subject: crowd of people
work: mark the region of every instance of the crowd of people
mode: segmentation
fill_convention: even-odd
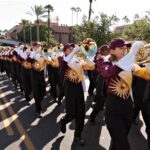
[[[41,103],[46,94],[46,89],[45,78],[48,74],[48,81],[50,85],[50,94],[53,100],[60,106],[63,99],[65,96],[65,115],[61,118],[60,125],[60,129],[62,133],[66,133],[66,124],[75,119],[75,124],[74,141],[84,146],[84,141],[82,137],[82,132],[84,127],[85,111],[85,100],[84,93],[86,85],[85,82],[85,70],[89,78],[90,83],[88,91],[89,95],[94,97],[93,101],[94,101],[93,109],[90,115],[90,122],[95,125],[95,119],[98,113],[103,110],[105,111],[105,119],[106,125],[112,140],[110,150],[130,150],[130,146],[128,140],[128,136],[132,123],[137,123],[136,120],[140,110],[141,111],[146,127],[147,139],[149,148],[150,150],[150,110],[149,112],[150,104],[150,64],[140,64],[140,67],[135,61],[137,52],[142,47],[144,47],[144,43],[140,41],[137,41],[131,44],[127,43],[123,39],[119,38],[111,41],[111,43],[107,45],[103,45],[97,49],[95,55],[87,55],[82,51],[81,46],[72,43],[68,43],[61,47],[58,46],[50,49],[46,47],[42,46],[40,42],[35,42],[30,46],[23,44],[12,47],[0,47],[0,72],[3,73],[5,72],[7,76],[12,82],[16,89],[19,87],[24,94],[27,105],[30,105],[31,97],[31,92],[35,101],[35,108],[37,117],[42,118],[42,107]],[[88,39],[86,43],[82,43],[82,47],[87,51],[92,50],[93,42]]]

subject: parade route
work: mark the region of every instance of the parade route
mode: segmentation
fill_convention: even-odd
[[[36,117],[35,112],[34,104],[34,100],[32,99],[30,107],[26,105],[24,97],[22,93],[14,89],[11,83],[5,74],[1,74],[0,77],[0,150],[42,150],[40,149],[47,150],[108,150],[110,142],[110,137],[105,125],[103,116],[103,112],[99,113],[97,120],[98,123],[95,125],[91,125],[89,121],[89,115],[92,109],[91,110],[92,97],[88,97],[86,100],[86,116],[84,129],[83,133],[83,137],[85,140],[85,146],[80,146],[75,143],[73,143],[74,123],[68,124],[67,126],[67,130],[66,134],[62,134],[59,129],[60,125],[60,119],[64,114],[64,100],[61,105],[62,106],[58,106],[55,102],[51,100],[49,93],[47,91],[47,95],[44,99],[42,104],[43,110],[43,117],[40,119]],[[131,146],[131,150],[147,150],[147,144],[145,131],[145,127],[140,114],[140,120],[138,125],[133,125],[129,135],[129,139]]]

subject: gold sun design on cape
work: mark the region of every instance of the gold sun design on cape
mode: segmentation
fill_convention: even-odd
[[[112,81],[109,87],[116,95],[124,99],[127,99],[129,95],[129,88],[127,84],[121,79],[115,78],[116,79],[112,79]]]
[[[71,69],[68,69],[66,72],[65,77],[71,81],[71,82],[78,83],[82,80],[79,74],[75,71]]]

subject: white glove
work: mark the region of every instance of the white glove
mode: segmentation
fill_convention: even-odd
[[[42,63],[44,62],[44,58],[42,57],[41,56],[39,53],[35,55],[34,59]]]
[[[41,46],[39,47],[35,50],[37,54],[38,53],[41,51],[42,47]]]
[[[36,53],[36,51],[32,51],[29,57],[32,59],[35,57]]]
[[[21,51],[20,55],[25,61],[27,59],[27,55],[24,53],[22,52],[24,51]]]
[[[94,66],[96,64],[94,62],[87,57],[86,56],[86,61],[89,66]]]
[[[67,56],[64,57],[64,61],[69,62],[73,57],[80,49],[80,47],[75,47],[71,53]]]

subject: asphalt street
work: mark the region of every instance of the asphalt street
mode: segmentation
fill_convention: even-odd
[[[47,96],[44,99],[42,103],[43,111],[43,117],[40,119],[36,117],[35,112],[34,100],[32,99],[30,106],[27,106],[23,95],[20,91],[15,90],[10,80],[9,81],[5,74],[1,74],[0,77],[0,150],[35,150],[95,150],[108,150],[110,143],[110,137],[105,125],[103,116],[104,112],[100,112],[96,119],[97,122],[96,125],[91,125],[89,121],[89,115],[92,109],[91,106],[93,97],[87,97],[86,100],[86,116],[84,129],[83,133],[83,137],[85,141],[85,146],[80,146],[73,142],[74,128],[74,122],[67,125],[67,131],[65,135],[60,132],[60,119],[64,114],[65,110],[64,109],[64,100],[61,105],[62,106],[58,106],[50,97],[49,92],[47,92]],[[147,150],[147,144],[145,130],[145,126],[142,120],[142,116],[140,114],[140,120],[138,121],[138,125],[133,125],[129,135],[129,139],[131,147],[131,150]],[[87,94],[85,93],[85,98]],[[88,80],[87,83],[88,86]]]

